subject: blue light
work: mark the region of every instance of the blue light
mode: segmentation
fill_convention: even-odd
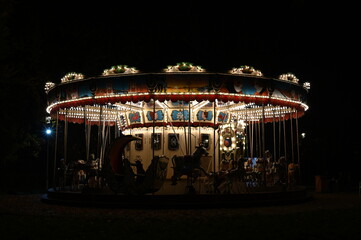
[[[52,130],[50,129],[46,129],[45,133],[48,135],[51,135],[52,134]]]

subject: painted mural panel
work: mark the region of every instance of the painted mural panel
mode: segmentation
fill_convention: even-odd
[[[92,95],[90,88],[91,87],[87,84],[80,84],[78,90],[78,94],[80,98],[87,97],[91,97]]]
[[[216,120],[217,118],[217,123],[226,123],[228,122],[230,118],[229,117],[229,113],[225,112],[219,112],[218,111],[217,116]]]
[[[267,96],[268,94],[268,90],[266,82],[262,79],[241,78],[234,78],[236,79],[231,79],[225,83],[226,87],[229,93],[236,93],[250,95],[258,95]]]
[[[173,75],[167,77],[166,82],[167,88],[166,92],[173,92],[177,93],[182,92],[209,92],[210,90],[209,79],[205,78],[204,77],[200,78],[196,76],[180,75]]]
[[[96,84],[95,96],[104,96],[109,95],[113,93],[114,93],[113,88],[113,82],[111,81],[97,81]]]
[[[144,79],[131,79],[133,80],[129,81],[129,88],[128,92],[131,93],[141,93],[148,92],[148,90],[146,82]]]
[[[275,89],[272,96],[282,98],[296,100],[302,100],[302,95],[298,88],[296,88],[292,85],[294,84],[287,84],[279,82],[276,82],[274,83]]]
[[[200,109],[197,113],[196,117],[197,121],[212,121],[213,119],[213,111],[201,110]]]
[[[75,85],[68,86],[66,89],[66,98],[67,100],[76,99],[78,98],[78,89],[77,85],[73,84]]]
[[[134,112],[130,112],[128,115],[128,120],[129,124],[139,124],[143,123],[142,117],[142,113],[138,111]]]
[[[187,110],[173,110],[171,113],[171,117],[172,121],[188,121],[189,119],[189,111]]]
[[[164,121],[164,114],[162,110],[158,110],[154,112],[152,111],[147,111],[146,114],[146,120],[149,122],[153,122],[153,120],[156,121]]]
[[[113,86],[112,84],[114,94],[124,94],[128,93],[129,89],[129,82],[126,80],[128,79],[116,78],[114,79],[113,80]]]

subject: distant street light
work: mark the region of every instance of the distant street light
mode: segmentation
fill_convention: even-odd
[[[48,135],[51,135],[52,134],[52,130],[49,128],[47,128],[45,132],[47,136]]]

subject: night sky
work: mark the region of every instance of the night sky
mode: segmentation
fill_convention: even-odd
[[[291,72],[297,76],[301,82],[311,82],[308,102],[310,109],[300,121],[302,131],[307,133],[304,144],[308,165],[312,174],[334,174],[340,167],[356,176],[355,166],[360,169],[360,128],[357,116],[357,90],[354,85],[358,79],[351,75],[353,70],[350,66],[356,51],[355,33],[353,29],[356,14],[352,12],[353,7],[335,2],[323,5],[314,1],[238,1],[209,3],[202,5],[187,1],[158,4],[152,2],[144,4],[139,1],[110,3],[103,1],[67,4],[63,1],[50,1],[46,4],[29,1],[1,1],[0,15],[1,19],[1,72],[5,77],[1,77],[1,107],[7,111],[4,117],[7,124],[0,129],[7,150],[12,157],[20,148],[10,148],[12,143],[22,144],[16,134],[24,135],[28,132],[42,138],[41,134],[46,102],[42,86],[48,81],[59,83],[61,78],[68,72],[78,72],[88,76],[96,76],[101,74],[103,70],[114,65],[124,64],[135,67],[143,72],[158,72],[167,66],[186,61],[199,65],[211,72],[224,72],[241,65],[249,65],[261,71],[266,77],[277,77],[283,73]],[[19,96],[9,102],[14,95]],[[19,155],[17,161],[23,161]]]

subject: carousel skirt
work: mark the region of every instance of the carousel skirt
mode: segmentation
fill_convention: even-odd
[[[304,202],[313,198],[305,187],[299,186],[291,190],[275,191],[256,192],[237,194],[196,194],[174,195],[157,195],[153,194],[145,195],[125,195],[110,193],[89,193],[62,191],[56,191],[50,188],[47,193],[43,195],[41,199],[44,203],[66,205],[82,207],[131,208],[219,208],[263,206],[293,204]]]

